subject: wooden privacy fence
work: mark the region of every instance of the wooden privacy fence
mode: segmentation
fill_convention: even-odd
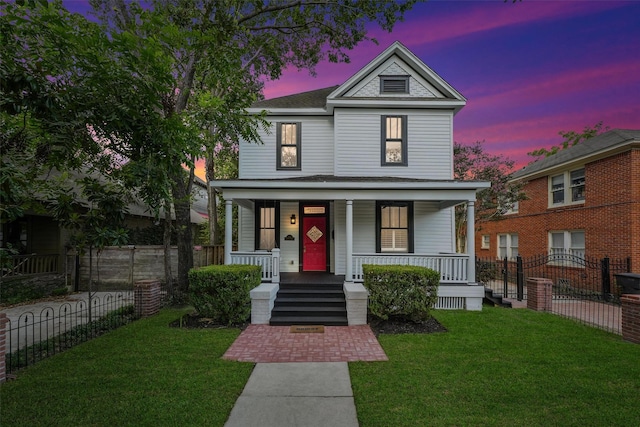
[[[92,258],[92,275],[94,282],[107,289],[118,288],[131,288],[136,281],[151,279],[164,279],[164,246],[124,246],[122,247],[105,247],[98,256],[94,251]],[[194,267],[200,267],[208,265],[224,263],[224,245],[214,246],[195,246],[193,251]],[[68,252],[67,257],[67,269],[74,281],[77,276],[78,282],[82,288],[89,280],[89,253],[77,257],[75,252]],[[178,269],[178,256],[177,247],[171,246],[170,251],[172,275],[174,279]]]
[[[29,275],[57,273],[59,266],[59,255],[57,254],[42,255],[34,254],[30,254],[28,255],[22,255],[8,256],[2,260],[1,277],[6,278]]]

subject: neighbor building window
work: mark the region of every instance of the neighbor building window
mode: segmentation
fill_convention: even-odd
[[[409,76],[380,76],[380,94],[409,94]]]
[[[413,202],[377,202],[376,207],[376,220],[377,228],[376,249],[378,253],[391,252],[396,252],[413,253]]]
[[[570,171],[550,177],[550,206],[560,206],[568,204],[585,202],[585,168],[575,170]]]
[[[481,248],[484,249],[489,249],[490,247],[490,235],[482,235],[481,240]]]
[[[585,172],[584,168],[578,170],[570,172],[571,197],[572,202],[584,201],[585,195]]]
[[[585,254],[585,232],[582,230],[575,230],[569,231],[554,231],[549,233],[549,255],[559,257],[563,255],[570,255],[577,258],[584,258]]]
[[[277,123],[276,127],[277,149],[277,169],[288,169],[301,170],[301,123],[297,123]]]
[[[271,250],[277,247],[279,227],[279,206],[276,201],[264,200],[255,202],[256,209],[255,211],[256,215],[255,219],[256,225],[255,248],[258,250]]]
[[[515,258],[519,255],[518,248],[518,234],[498,234],[498,258],[502,259],[507,258]]]
[[[382,124],[381,122],[382,132],[381,153],[382,157],[381,162],[383,166],[407,166],[407,116],[382,116]]]

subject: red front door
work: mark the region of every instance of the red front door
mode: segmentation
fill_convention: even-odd
[[[303,271],[326,271],[326,245],[327,241],[326,224],[326,217],[322,216],[311,216],[303,218]]]

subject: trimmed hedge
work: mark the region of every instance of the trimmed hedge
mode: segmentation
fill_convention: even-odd
[[[430,316],[430,310],[437,301],[437,291],[440,279],[440,275],[437,271],[423,267],[399,265],[363,265],[364,279],[364,285],[369,292],[369,308],[372,315],[387,320],[390,316],[399,317],[404,317],[416,322],[427,320]]]
[[[250,265],[212,265],[197,269],[189,270],[189,290],[190,302],[201,316],[208,317],[221,324],[230,325],[244,322],[248,320],[251,309],[250,290],[261,284],[261,267]]]

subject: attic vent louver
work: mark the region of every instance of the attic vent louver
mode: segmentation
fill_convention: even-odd
[[[409,93],[409,76],[380,76],[380,92],[384,94],[405,94]]]

